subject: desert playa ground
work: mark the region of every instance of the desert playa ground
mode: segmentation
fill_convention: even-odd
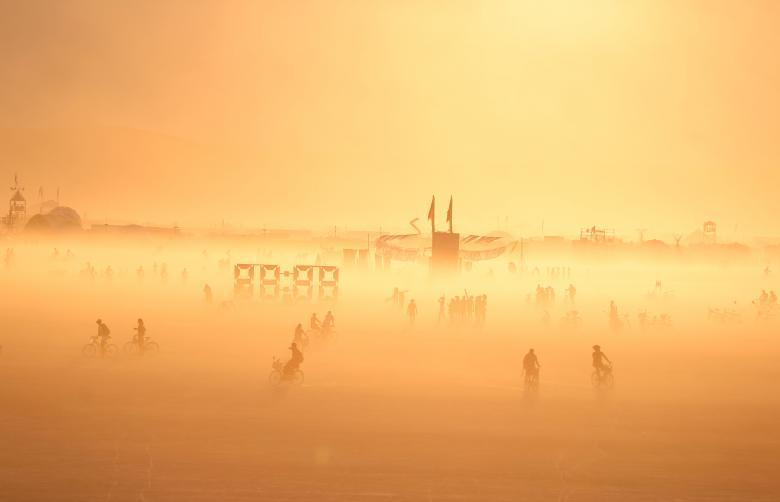
[[[435,325],[435,294],[420,289],[421,317],[413,328],[384,301],[385,284],[345,293],[336,306],[338,337],[312,346],[305,353],[303,386],[268,385],[271,356],[286,356],[293,326],[321,307],[238,302],[227,307],[203,304],[197,277],[190,284],[138,285],[133,278],[88,282],[63,274],[18,281],[23,268],[4,275],[3,355],[0,364],[0,499],[12,501],[135,501],[342,500],[772,501],[780,499],[780,419],[777,325],[747,318],[739,325],[708,324],[697,300],[684,301],[684,283],[670,308],[675,314],[675,326],[665,331],[610,333],[600,311],[605,307],[597,283],[580,276],[582,312],[593,312],[578,332],[540,326],[535,309],[513,291],[533,291],[535,280],[512,285],[484,282],[491,303],[486,325],[479,329]],[[154,357],[83,358],[81,351],[99,314],[108,322],[118,345],[130,338],[135,317],[142,314],[162,350]],[[615,364],[616,385],[611,391],[595,391],[590,384],[590,345],[599,342]],[[524,392],[520,360],[529,347],[536,348],[542,367],[539,394]],[[625,290],[605,284],[627,299]]]

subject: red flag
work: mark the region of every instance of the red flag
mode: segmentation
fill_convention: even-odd
[[[428,215],[428,220],[431,221],[432,227],[432,231],[436,232],[435,231],[435,195],[434,197],[433,195],[431,204]]]
[[[447,212],[446,220],[449,224],[449,232],[452,233],[452,217],[453,201],[452,196],[451,196],[448,209]]]

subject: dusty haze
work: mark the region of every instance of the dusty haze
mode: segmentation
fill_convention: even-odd
[[[0,182],[24,186],[28,215],[0,230],[0,501],[396,501],[719,502],[780,500],[780,340],[776,292],[780,291],[779,169],[780,3],[767,0],[479,1],[0,0]],[[234,265],[245,263],[342,265],[337,302],[262,300],[235,294]],[[425,221],[431,194],[437,195],[436,221],[442,231],[447,200],[454,196],[454,232],[496,237],[496,257],[471,263],[463,250],[460,272],[443,280],[430,272],[430,227]],[[305,382],[274,384],[272,359],[288,360],[295,325],[334,312],[337,333],[326,339],[312,334],[301,365]],[[485,323],[439,320],[437,300],[466,294],[487,296]],[[379,235],[412,231],[408,222],[417,216],[422,234],[395,241],[412,260],[374,267]],[[72,224],[80,215],[84,228],[31,232],[24,220],[58,204]],[[614,388],[593,387],[591,348],[598,343],[614,364]],[[83,355],[101,317],[120,353],[108,358]],[[141,356],[124,351],[139,317],[161,350]],[[538,390],[525,383],[522,360],[533,347],[541,364]],[[342,267],[343,251],[368,248],[369,265]],[[581,228],[615,230],[615,241],[591,242]],[[702,223],[716,221],[718,238],[705,243]],[[553,289],[555,301],[537,301],[537,287]],[[404,315],[412,298],[420,308],[415,324]],[[402,306],[392,303],[394,287],[406,292]]]
[[[232,270],[219,266],[229,250],[232,262],[254,262],[259,256],[285,266],[313,260],[316,246],[304,248],[194,239],[139,243],[92,238],[16,240],[14,265],[3,270],[3,355],[0,361],[1,427],[0,481],[10,500],[595,500],[775,500],[780,492],[774,473],[778,467],[777,319],[758,321],[752,300],[762,290],[778,289],[777,280],[751,261],[728,265],[624,260],[614,264],[570,259],[571,279],[547,279],[545,269],[556,264],[531,255],[527,274],[508,274],[500,261],[479,266],[448,283],[432,283],[424,266],[399,264],[391,271],[343,271],[338,304],[285,304],[233,298]],[[271,357],[286,357],[294,326],[317,311],[321,319],[326,309],[335,311],[337,338],[311,344],[305,351],[306,381],[302,387],[268,385]],[[80,348],[95,331],[95,317],[106,320],[119,347],[129,340],[139,315],[162,349],[155,357],[84,358]],[[488,294],[487,320],[484,325],[437,323],[437,297],[464,294]],[[612,391],[595,391],[590,384],[590,346],[598,342],[615,364],[616,385]],[[521,359],[529,347],[536,348],[542,367],[539,394],[523,391]],[[419,303],[420,315],[413,328],[388,299],[396,285]],[[639,329],[638,313],[646,310],[652,316],[671,315],[672,327]],[[607,314],[609,300],[614,298],[630,327],[611,333]],[[733,309],[743,317],[738,325],[708,321],[709,308]],[[537,283],[554,287],[558,298],[545,309],[532,300]],[[574,307],[583,318],[579,328],[566,328],[560,319]],[[579,288],[574,306],[563,297],[569,282]],[[214,303],[203,303],[203,283],[213,286]],[[98,271],[91,279],[82,274],[87,261]],[[653,295],[655,281],[662,281],[662,293]],[[168,270],[167,281],[160,277],[162,263]],[[550,325],[540,322],[549,311]]]
[[[386,227],[424,216],[430,191],[454,195],[460,205],[459,222],[475,232],[490,230],[506,218],[515,234],[539,234],[543,219],[547,233],[569,234],[596,222],[632,235],[638,225],[665,232],[687,231],[709,218],[732,230],[736,224],[750,236],[776,233],[778,143],[778,4],[770,1],[657,1],[535,2],[513,1],[470,2],[318,1],[299,4],[245,1],[49,1],[1,2],[0,51],[6,70],[0,82],[0,162],[7,175],[18,170],[29,191],[62,189],[62,199],[91,217],[199,225],[227,220],[241,225]],[[209,204],[191,205],[193,196]]]

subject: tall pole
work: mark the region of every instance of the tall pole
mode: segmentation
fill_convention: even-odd
[[[432,199],[431,204],[428,215],[428,219],[430,220],[432,228],[432,234],[435,233],[435,196],[433,196]]]
[[[449,226],[449,233],[453,233],[453,200],[452,196],[451,196],[447,213],[447,219]]]

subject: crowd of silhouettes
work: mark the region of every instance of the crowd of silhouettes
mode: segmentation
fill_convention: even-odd
[[[450,324],[468,324],[473,322],[480,326],[486,321],[487,303],[487,295],[470,295],[466,291],[463,296],[455,296],[450,299],[447,305],[447,311],[449,318]],[[439,299],[440,305],[440,319],[443,312],[444,296]]]
[[[757,308],[757,317],[760,319],[768,319],[774,312],[778,304],[777,301],[777,297],[774,291],[772,290],[768,292],[763,289],[760,295],[753,303]]]
[[[537,305],[544,307],[551,305],[555,302],[555,290],[550,286],[542,287],[539,283],[536,288],[535,299]]]

